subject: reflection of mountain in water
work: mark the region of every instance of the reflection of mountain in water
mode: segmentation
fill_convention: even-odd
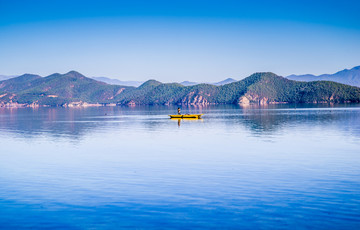
[[[168,130],[178,126],[168,118],[168,114],[174,113],[177,107],[159,106],[148,106],[146,107],[99,107],[77,108],[44,108],[0,109],[0,135],[13,135],[17,137],[30,138],[45,136],[75,139],[80,139],[86,135],[96,132],[110,132],[135,130],[139,129],[148,132],[158,132],[162,130]],[[265,107],[254,106],[243,108],[233,105],[226,105],[222,106],[188,107],[181,110],[194,113],[205,113],[203,122],[187,122],[183,124],[192,129],[218,129],[225,125],[225,130],[230,131],[235,128],[247,129],[254,135],[272,135],[284,131],[288,131],[294,128],[309,129],[313,127],[332,127],[336,130],[353,136],[360,137],[360,107],[356,105],[330,107],[326,105],[303,105],[303,107],[296,107],[292,105],[273,105]]]
[[[64,137],[79,138],[86,133],[94,131],[94,130],[111,124],[108,122],[104,122],[103,117],[114,113],[112,107],[101,108],[101,109],[95,107],[93,108],[77,108],[73,109],[65,108],[42,108],[34,109],[30,108],[10,109],[0,109],[0,127],[3,131],[12,133],[18,136],[29,138],[46,134],[50,134],[55,137]],[[112,123],[113,126],[120,125],[117,123]]]
[[[246,108],[243,108],[241,115],[233,118],[256,134],[261,135],[273,134],[273,133],[278,132],[286,128],[289,129],[299,127],[303,129],[310,129],[315,126],[322,127],[327,127],[332,126],[341,131],[360,137],[360,108],[352,105],[347,106],[345,105],[338,106],[320,105],[302,105],[301,107],[297,107],[294,105],[277,105],[273,106],[254,106]]]
[[[17,137],[30,138],[39,137],[43,135],[49,135],[54,137],[58,137],[74,139],[79,139],[83,136],[92,133],[111,129],[116,131],[122,129],[125,131],[129,129],[145,129],[148,131],[154,131],[162,126],[168,118],[167,114],[171,111],[176,111],[176,107],[166,106],[120,107],[94,107],[64,108],[60,107],[46,108],[42,107],[38,108],[0,108],[0,135],[4,134],[6,135],[10,134]]]

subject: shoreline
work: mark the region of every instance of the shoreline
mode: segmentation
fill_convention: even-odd
[[[62,107],[63,108],[75,108],[98,107],[119,107],[124,106],[128,107],[149,106],[202,106],[225,105],[238,105],[242,107],[255,106],[279,105],[292,104],[296,105],[297,104],[302,105],[306,104],[313,105],[320,104],[324,105],[327,104],[332,105],[339,104],[359,104],[359,102],[351,102],[347,101],[343,102],[333,102],[322,101],[318,102],[302,102],[298,103],[290,102],[271,102],[263,103],[259,102],[241,103],[188,103],[168,104],[170,103],[162,104],[140,104],[130,103],[126,104],[108,103],[95,103],[77,102],[67,103],[63,105],[55,105],[57,106],[49,105],[43,105],[35,103],[28,104],[24,103],[4,103],[0,104],[0,108],[43,108],[47,107],[58,108]]]

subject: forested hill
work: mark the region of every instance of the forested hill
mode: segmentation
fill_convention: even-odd
[[[200,84],[192,86],[186,86],[176,83],[172,83],[164,84],[155,80],[149,80],[137,88],[124,86],[111,85],[88,78],[74,71],[64,74],[54,74],[43,78],[36,75],[23,75],[19,77],[3,81],[0,81],[0,106],[10,106],[15,104],[30,105],[64,106],[74,104],[80,105],[86,103],[90,104],[137,105],[148,105],[157,104],[161,105],[178,104],[232,104],[237,103],[242,104],[295,103],[360,103],[360,88],[328,81],[302,82],[293,81],[276,75],[272,73],[256,73],[240,81],[220,86],[216,86],[208,84]]]
[[[98,103],[107,103],[112,102],[114,97],[127,89],[134,89],[134,87],[111,85],[88,78],[81,74],[75,71],[70,71],[69,73],[63,74],[56,73],[46,77],[41,77],[37,75],[25,74],[21,76],[0,82],[0,106],[13,105],[19,104],[26,105],[34,104],[37,105],[60,106],[75,102]]]
[[[163,84],[153,81],[149,81],[145,83],[140,87],[132,91],[126,91],[122,94],[118,95],[116,99],[119,104],[231,104],[236,103],[245,104],[254,103],[258,104],[277,103],[325,103],[329,102],[333,103],[356,102],[360,102],[360,88],[327,81],[309,82],[300,82],[289,80],[271,73],[256,73],[242,80],[221,86],[217,86],[205,84],[201,84],[193,86],[184,86],[175,83],[171,84]]]

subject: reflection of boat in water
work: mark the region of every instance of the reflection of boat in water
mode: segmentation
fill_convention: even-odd
[[[175,118],[171,117],[170,120],[177,121],[179,128],[181,124],[181,120],[183,122],[199,122],[201,121],[202,123],[203,119],[202,118],[188,117],[182,118],[178,117],[180,118]],[[201,113],[200,117],[202,115]]]
[[[179,114],[177,115],[170,115],[169,114],[170,118],[186,119],[200,119],[203,114]]]

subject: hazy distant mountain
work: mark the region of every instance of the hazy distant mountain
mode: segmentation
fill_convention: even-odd
[[[325,74],[317,76],[309,74],[303,75],[292,75],[286,77],[289,79],[299,81],[315,81],[324,80],[337,82],[354,86],[356,86],[360,87],[360,66],[358,66],[348,70],[350,69],[345,69],[336,73],[332,74]]]
[[[219,86],[231,83],[236,82],[236,80],[231,78],[228,78],[224,80],[219,82],[211,83],[205,83],[205,84],[209,84]],[[186,86],[191,86],[200,84],[204,84],[204,83],[194,82],[188,81],[184,81],[180,83],[181,85]]]
[[[118,85],[129,86],[137,87],[141,85],[144,82],[138,81],[122,81],[117,79],[113,79],[105,77],[91,77],[94,79],[98,81],[104,82],[108,84]]]
[[[186,86],[191,86],[196,85],[201,83],[188,81],[184,81],[180,83],[181,85]]]
[[[224,80],[219,82],[213,83],[215,85],[219,86],[231,83],[236,82],[236,80],[232,78],[228,78]]]
[[[0,81],[1,81],[5,80],[10,79],[18,76],[16,75],[0,75]]]
[[[26,74],[18,77],[0,82],[0,106],[8,106],[16,103],[24,106],[33,104],[38,105],[61,106],[66,106],[70,103],[113,103],[119,105],[158,105],[181,104],[187,105],[192,104],[241,104],[298,103],[329,103],[360,102],[360,88],[328,81],[304,82],[293,81],[276,75],[272,73],[256,73],[242,80],[220,86],[208,84],[201,84],[190,86],[184,86],[178,83],[169,83],[165,84],[155,80],[150,80],[145,82],[137,88],[126,86],[111,85],[86,77],[74,71],[64,74],[53,74],[43,78],[37,75]]]
[[[92,77],[92,79],[94,79],[98,81],[104,82],[108,84],[118,85],[129,86],[138,87],[145,82],[137,81],[122,81],[117,79],[113,79],[105,77]],[[228,78],[224,80],[219,82],[213,83],[205,83],[208,84],[219,86],[226,84],[232,83],[237,81],[231,78]],[[180,83],[178,83],[184,86],[192,86],[200,84],[204,84],[199,82],[184,81]]]

